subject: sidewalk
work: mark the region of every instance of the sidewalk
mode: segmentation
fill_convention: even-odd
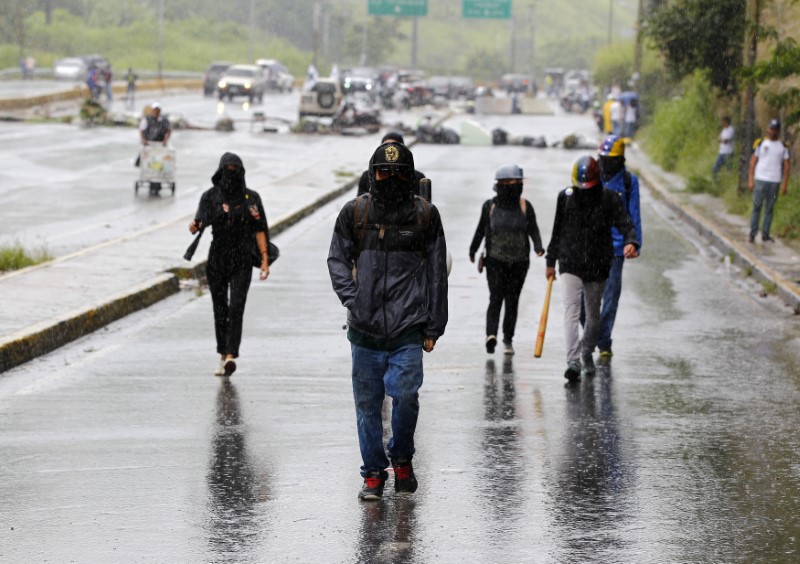
[[[151,305],[179,291],[179,279],[203,273],[211,234],[204,236],[191,264],[182,259],[183,252],[192,240],[187,228],[191,215],[180,219],[152,226],[133,234],[97,245],[43,264],[16,271],[0,277],[0,293],[3,297],[0,309],[0,373],[60,347],[127,315]],[[319,179],[305,178],[307,185],[293,189],[273,185],[262,195],[269,204],[271,238],[333,199],[355,188],[358,177],[334,189],[326,188],[325,170]]]
[[[793,310],[795,314],[800,314],[800,250],[778,239],[773,243],[762,243],[759,238],[756,243],[749,243],[749,216],[732,215],[727,212],[722,201],[708,194],[695,194],[686,192],[684,179],[677,175],[664,171],[634,144],[627,150],[626,155],[629,167],[635,170],[645,185],[676,214],[722,253],[731,258],[731,263],[750,275],[764,286],[766,294],[774,291],[783,302]]]

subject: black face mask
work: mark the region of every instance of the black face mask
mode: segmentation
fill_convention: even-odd
[[[608,180],[612,178],[622,170],[623,170],[625,161],[623,156],[611,157],[605,157],[601,156],[599,159],[599,164],[604,180]]]
[[[497,185],[498,202],[502,206],[518,205],[523,192],[523,185],[520,181],[520,183]]]
[[[409,181],[400,178],[396,176],[391,176],[382,180],[376,180],[372,191],[373,195],[377,200],[387,204],[398,204],[408,199],[410,195],[411,190]]]
[[[241,168],[234,170],[222,169],[220,177],[219,184],[222,191],[226,196],[230,197],[242,194],[244,186],[244,172]]]

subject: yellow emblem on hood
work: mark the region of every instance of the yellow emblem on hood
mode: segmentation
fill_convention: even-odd
[[[399,151],[397,147],[393,145],[391,145],[385,148],[385,157],[387,162],[396,162],[399,158]]]

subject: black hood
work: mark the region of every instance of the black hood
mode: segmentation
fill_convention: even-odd
[[[245,170],[242,161],[239,156],[233,153],[226,152],[222,156],[217,170],[211,178],[212,182],[215,186],[218,185],[221,179],[221,174],[224,167],[228,165],[236,165],[242,168],[243,174]]]
[[[219,166],[212,178],[215,187],[219,188],[226,199],[231,200],[237,200],[242,198],[246,187],[245,178],[245,172],[242,161],[236,154],[230,153],[226,153],[221,157]],[[235,165],[240,168],[237,170],[228,170],[224,167]]]

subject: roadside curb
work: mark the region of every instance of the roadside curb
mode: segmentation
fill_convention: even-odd
[[[82,336],[95,331],[125,316],[147,307],[179,291],[178,279],[174,275],[164,274],[127,292],[113,297],[106,301],[24,329],[6,338],[0,345],[0,373],[50,352]]]
[[[179,279],[204,277],[206,260],[189,267],[175,267],[149,281],[132,288],[105,301],[23,329],[0,341],[0,373],[20,365],[57,349],[128,315],[152,305],[180,291]],[[356,178],[321,196],[303,207],[280,218],[270,229],[270,235],[274,236],[286,230],[314,212],[357,186],[359,178]]]
[[[709,241],[717,247],[726,255],[730,256],[733,264],[750,269],[753,277],[760,282],[767,282],[775,285],[778,297],[793,310],[795,314],[800,314],[800,286],[782,275],[767,265],[741,244],[730,239],[715,222],[680,202],[676,196],[663,185],[662,181],[642,167],[637,172],[652,193],[683,221],[694,228],[703,238]]]

